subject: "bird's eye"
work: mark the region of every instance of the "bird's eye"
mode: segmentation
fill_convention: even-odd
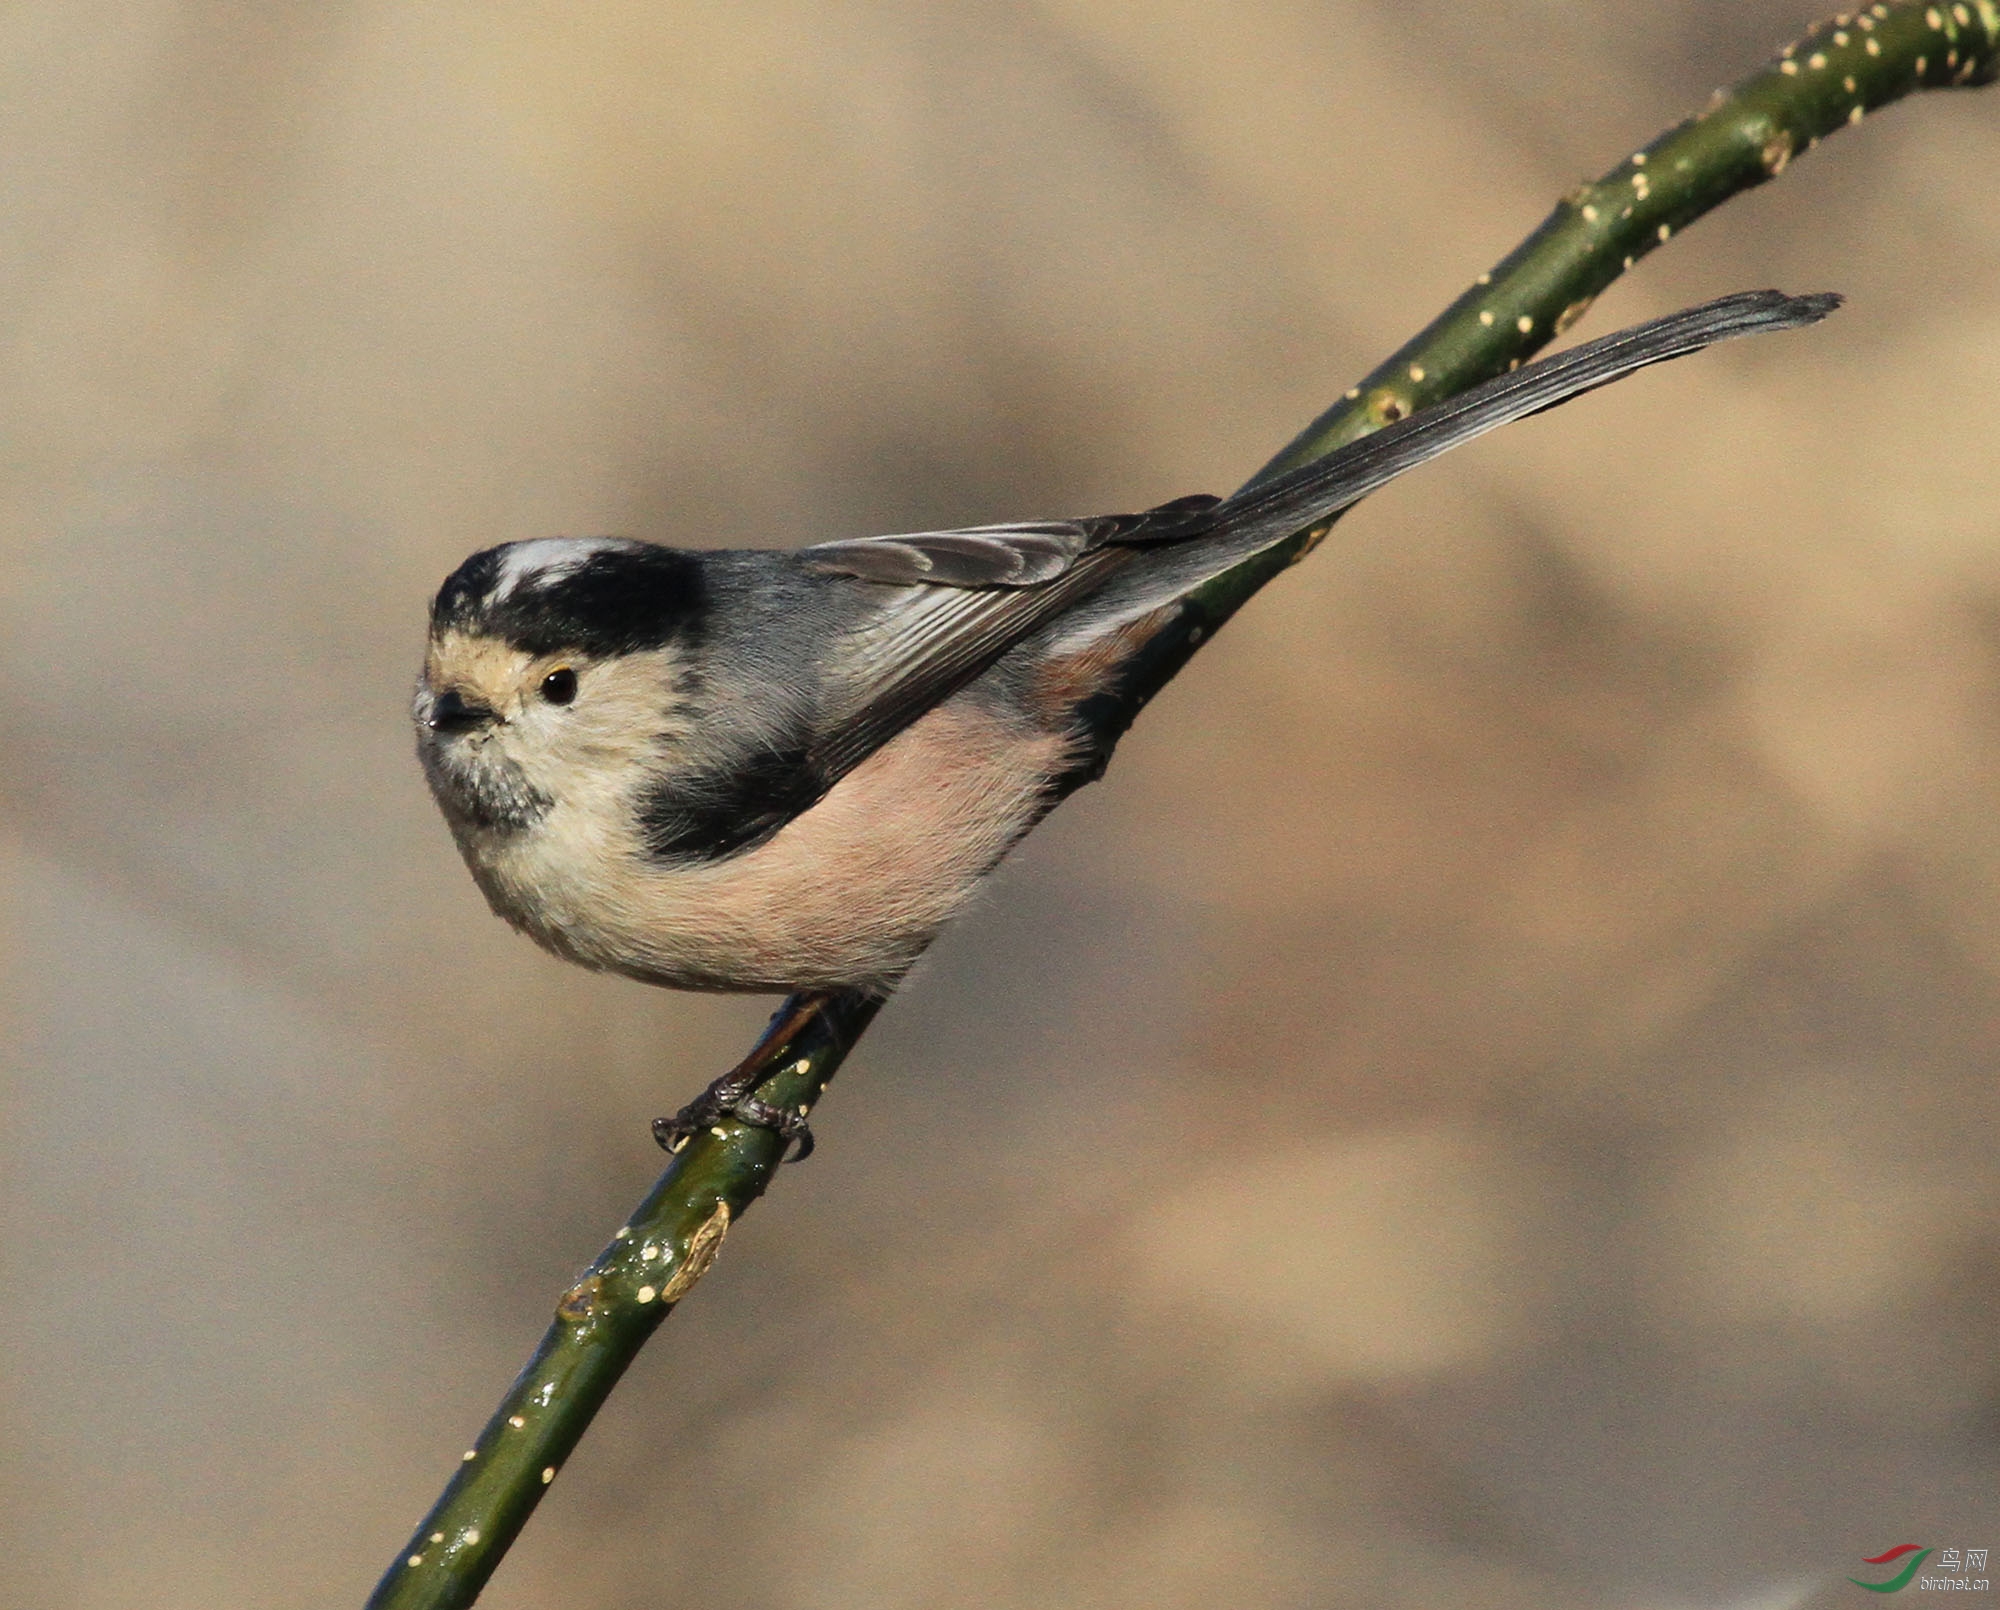
[[[574,669],[563,667],[549,672],[540,683],[539,694],[546,702],[560,706],[568,705],[575,699],[578,688],[578,680]]]

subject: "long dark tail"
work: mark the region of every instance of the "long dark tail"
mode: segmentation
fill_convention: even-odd
[[[1736,294],[1631,327],[1566,350],[1480,384],[1290,472],[1242,491],[1208,511],[1205,522],[1232,552],[1246,553],[1305,529],[1346,508],[1412,468],[1497,427],[1556,406],[1649,365],[1689,355],[1722,340],[1816,324],[1842,303],[1834,292],[1797,296],[1765,290]]]

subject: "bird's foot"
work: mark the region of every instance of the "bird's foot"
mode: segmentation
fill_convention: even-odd
[[[729,1119],[775,1132],[788,1149],[796,1141],[798,1150],[785,1160],[799,1162],[811,1154],[816,1143],[804,1112],[780,1107],[753,1095],[755,1088],[772,1074],[798,1032],[824,1003],[823,995],[805,994],[793,997],[776,1014],[753,1050],[738,1066],[713,1082],[703,1093],[673,1116],[653,1120],[653,1137],[662,1148],[677,1154],[692,1137]]]
[[[656,1118],[651,1126],[656,1142],[669,1152],[678,1153],[694,1135],[717,1128],[725,1119],[775,1131],[785,1143],[798,1142],[797,1150],[783,1161],[798,1162],[810,1155],[816,1143],[805,1116],[754,1097],[734,1081],[734,1074],[722,1077],[674,1116]]]

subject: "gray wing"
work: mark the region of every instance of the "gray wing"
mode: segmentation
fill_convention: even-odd
[[[1108,582],[1137,559],[1140,542],[1153,542],[1205,517],[1218,499],[1195,495],[1139,514],[988,526],[830,542],[802,550],[799,557],[810,570],[875,584],[876,607],[842,636],[826,667],[817,758],[829,777],[839,776],[913,720],[985,671],[1014,645]]]
[[[1135,558],[1135,549],[1101,547],[1075,558],[1045,583],[887,585],[880,606],[842,635],[825,664],[814,758],[830,784],[913,721],[990,668],[1008,650],[1106,582]]]
[[[1743,293],[1634,326],[1498,376],[1282,476],[1251,485],[1226,501],[1197,495],[1137,514],[893,535],[825,543],[799,552],[807,569],[879,586],[885,595],[876,609],[842,639],[830,660],[817,757],[830,783],[906,725],[983,672],[1012,647],[1065,609],[1108,586],[1146,552],[1180,551],[1177,561],[1149,564],[1119,589],[1122,616],[1152,608],[1260,550],[1327,520],[1394,478],[1466,441],[1654,364],[1690,354],[1721,340],[1815,323],[1838,306],[1839,297]]]

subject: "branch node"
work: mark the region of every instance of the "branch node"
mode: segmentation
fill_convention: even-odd
[[[689,1238],[686,1255],[681,1266],[659,1289],[660,1301],[671,1303],[679,1301],[710,1269],[718,1256],[731,1221],[730,1209],[726,1200],[718,1200],[714,1212]]]

